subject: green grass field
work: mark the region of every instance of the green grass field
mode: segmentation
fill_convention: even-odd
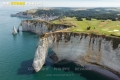
[[[57,20],[52,21],[52,23],[57,24],[67,24],[77,26],[73,28],[71,28],[68,30],[74,32],[78,32],[93,33],[100,34],[111,35],[112,34],[113,35],[120,36],[120,21],[116,21],[106,20],[95,20],[97,19],[86,20],[84,17],[83,21],[76,21],[78,20],[74,17],[72,18],[68,17],[67,17]],[[87,27],[91,27],[90,30],[87,30]]]

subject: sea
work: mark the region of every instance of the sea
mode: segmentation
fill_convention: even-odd
[[[14,35],[12,34],[13,28],[14,25],[17,28],[20,23],[22,20],[26,20],[26,18],[10,17],[10,14],[12,14],[29,9],[31,8],[12,8],[7,7],[5,8],[1,7],[0,10],[0,80],[111,80],[111,79],[100,74],[89,70],[83,70],[77,71],[76,72],[75,67],[79,67],[79,66],[71,62],[64,64],[58,65],[54,64],[50,65],[46,63],[40,71],[36,73],[33,68],[32,65],[34,56],[39,39],[39,35],[33,33],[27,32],[22,32],[22,30],[20,27],[20,31],[18,34]],[[48,53],[50,53],[53,51],[49,50]]]

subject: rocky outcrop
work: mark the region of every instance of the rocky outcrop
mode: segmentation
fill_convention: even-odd
[[[82,65],[95,65],[100,67],[105,68],[119,75],[120,75],[120,38],[116,37],[111,37],[103,35],[87,34],[81,33],[63,32],[55,32],[53,33],[46,33],[44,37],[42,38],[49,44],[48,48],[52,48],[52,49],[58,58],[58,61],[60,61],[64,59],[75,62],[76,63]],[[43,52],[39,51],[39,54],[43,54],[41,53]],[[40,60],[38,57],[37,59]],[[45,63],[40,64],[42,65]],[[35,69],[37,68],[35,67],[34,67]],[[43,44],[45,45],[44,42]],[[37,70],[38,71],[41,69]],[[40,49],[39,47],[38,51],[39,49]],[[47,52],[46,50],[45,52]],[[36,59],[36,57],[34,58]]]
[[[60,24],[53,24],[49,22],[45,21],[37,20],[23,20],[20,24],[21,27],[22,25],[22,31],[28,31],[39,34],[41,35],[46,33],[49,32],[53,32],[59,30],[60,30],[71,27],[71,25],[66,25],[62,24],[64,25]]]
[[[17,31],[14,25],[12,34],[17,34]]]
[[[48,49],[48,42],[47,38],[43,38],[45,39],[41,39],[39,42],[38,46],[36,50],[35,56],[33,61],[33,65],[36,72],[38,72],[42,67],[45,62],[46,57]]]

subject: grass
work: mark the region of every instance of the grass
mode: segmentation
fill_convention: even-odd
[[[111,35],[112,34],[113,35],[120,36],[120,21],[116,21],[106,20],[97,20],[95,19],[87,20],[84,18],[83,17],[83,21],[76,21],[78,20],[74,17],[70,18],[71,17],[64,17],[64,18],[57,20],[52,21],[52,23],[57,24],[67,24],[77,26],[73,28],[68,29],[70,30],[68,31],[76,32],[80,32],[93,33],[100,34]],[[85,30],[88,28],[86,27],[91,27],[90,30]]]

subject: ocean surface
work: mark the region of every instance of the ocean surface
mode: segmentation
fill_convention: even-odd
[[[16,35],[12,35],[13,26],[18,27],[18,26],[22,19],[23,21],[25,18],[10,17],[11,12],[12,13],[16,13],[20,11],[27,10],[24,8],[0,8],[0,80],[110,80],[110,79],[104,76],[94,72],[87,70],[75,71],[75,67],[78,66],[73,63],[71,63],[60,65],[51,65],[53,66],[48,65],[44,65],[44,66],[41,71],[40,71],[37,73],[35,73],[32,67],[32,63],[34,56],[35,51],[38,43],[39,37],[38,35],[31,33],[27,32],[23,32],[21,31]],[[64,68],[68,69],[69,67],[69,70],[65,70],[62,68]],[[50,50],[49,53],[51,52]]]

